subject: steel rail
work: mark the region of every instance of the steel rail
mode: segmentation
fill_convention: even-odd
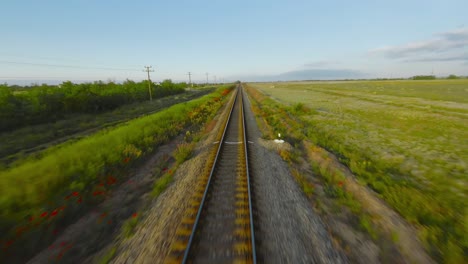
[[[243,137],[244,139],[243,141],[245,153],[245,158],[247,178],[248,197],[249,205],[250,222],[250,226],[252,249],[252,257],[253,263],[256,263],[255,243],[252,210],[251,190],[250,185],[250,178],[248,170],[247,147],[245,124],[244,109],[242,100],[243,94],[242,90],[242,86],[239,84],[237,91],[236,97],[233,102],[229,111],[229,115],[226,122],[221,139],[219,142],[218,148],[216,154],[205,189],[192,229],[184,254],[182,261],[183,264],[188,263],[190,251],[192,247],[196,233],[201,217],[212,181],[213,176],[215,172],[221,151],[223,147],[224,140],[227,130],[228,126],[231,121],[231,117],[235,106],[239,99],[241,102],[241,112]]]
[[[243,126],[243,131],[245,155],[246,172],[247,176],[248,197],[249,205],[250,222],[251,238],[252,256],[253,264],[256,264],[256,255],[255,242],[254,229],[253,214],[252,205],[251,190],[250,177],[248,161],[248,151],[247,144],[248,146],[247,136],[247,132],[245,124],[244,104],[244,100],[242,100],[241,107],[241,111]],[[241,84],[240,83],[239,88],[241,93],[242,99],[243,97],[243,88]]]

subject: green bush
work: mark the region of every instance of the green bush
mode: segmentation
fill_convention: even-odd
[[[132,236],[133,236],[135,227],[137,226],[138,222],[138,216],[132,216],[131,218],[126,221],[125,222],[122,226],[122,232],[125,237],[128,238]]]
[[[433,75],[419,75],[417,76],[413,76],[412,79],[415,80],[434,80],[437,78]]]
[[[372,225],[371,219],[366,215],[364,214],[360,216],[359,220],[359,224],[360,228],[370,235],[374,240],[377,239],[377,234]]]
[[[292,105],[290,109],[291,109],[291,113],[295,115],[302,115],[308,113],[310,110],[302,103],[296,103]]]
[[[172,181],[173,179],[173,173],[172,171],[166,173],[158,179],[156,181],[153,187],[152,196],[154,197],[158,197],[167,187]]]
[[[99,264],[108,264],[114,257],[116,253],[116,247],[112,247],[99,261]]]
[[[192,154],[194,148],[194,144],[190,143],[183,143],[178,145],[175,152],[174,153],[174,157],[176,160],[177,165],[179,165],[190,158]]]

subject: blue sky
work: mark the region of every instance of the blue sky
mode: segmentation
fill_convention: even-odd
[[[275,0],[263,1],[213,1],[101,0],[33,1],[1,0],[0,5],[0,82],[13,79],[28,82],[32,80],[122,80],[127,78],[138,80],[144,78],[143,65],[154,65],[153,81],[168,78],[176,80],[188,80],[187,72],[192,72],[194,81],[205,81],[207,71],[212,82],[214,76],[228,80],[266,80],[300,78],[315,79],[377,77],[406,77],[418,74],[430,74],[433,68],[436,75],[460,74],[468,75],[468,0],[422,1],[379,0],[369,1],[279,1]]]

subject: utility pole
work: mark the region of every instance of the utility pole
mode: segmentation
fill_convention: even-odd
[[[216,75],[214,75],[214,82],[216,85],[217,80],[216,82]]]
[[[209,75],[207,71],[206,76],[206,84],[208,85],[209,84],[209,80],[208,75]]]
[[[189,80],[189,84],[191,87],[192,89],[193,87],[193,85],[191,81],[191,72],[188,72]]]
[[[151,83],[150,76],[150,72],[154,72],[154,70],[151,70],[152,66],[144,66],[145,68],[144,72],[145,71],[147,72],[148,82],[148,88],[150,97],[150,101],[152,101]]]

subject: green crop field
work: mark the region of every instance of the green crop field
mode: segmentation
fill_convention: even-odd
[[[306,125],[305,135],[310,140],[336,154],[353,172],[361,183],[371,188],[410,223],[417,227],[421,239],[428,250],[438,260],[455,260],[467,253],[468,241],[466,237],[468,217],[466,213],[468,188],[468,80],[395,81],[310,82],[272,83],[253,83],[248,86],[257,89],[282,104],[294,106],[300,103],[311,109],[307,114],[299,117]]]

